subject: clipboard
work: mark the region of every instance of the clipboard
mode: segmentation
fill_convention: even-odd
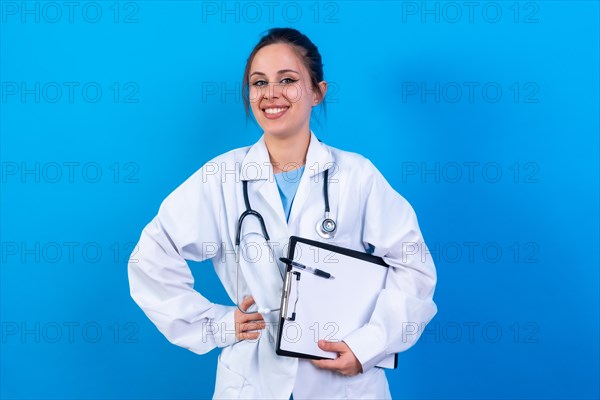
[[[276,353],[281,356],[311,359],[332,359],[336,357],[336,353],[321,350],[316,343],[321,339],[339,341],[352,332],[369,322],[379,293],[384,287],[389,267],[382,258],[358,251],[291,235],[289,245],[288,258],[307,267],[332,275],[332,278],[327,278],[306,270],[287,264],[280,309],[280,322],[277,336]],[[397,368],[398,354],[390,354],[376,366],[384,368]]]

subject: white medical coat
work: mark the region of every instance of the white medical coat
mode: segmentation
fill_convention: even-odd
[[[128,265],[131,296],[169,341],[199,354],[205,353],[216,347],[220,347],[214,398],[288,398],[293,391],[294,398],[391,398],[384,369],[374,366],[389,354],[403,352],[417,341],[426,325],[438,311],[433,299],[436,282],[436,271],[418,226],[416,215],[408,202],[392,188],[370,161],[361,155],[336,149],[319,142],[312,131],[304,169],[287,223],[263,136],[256,144],[225,153],[208,162],[169,195],[161,205],[157,215],[143,230],[137,248]],[[250,206],[263,215],[276,259],[287,254],[287,244],[291,234],[363,251],[372,244],[375,255],[380,256],[391,266],[384,289],[380,292],[370,322],[343,339],[363,366],[363,373],[352,377],[316,368],[307,360],[278,356],[275,352],[278,312],[263,315],[268,326],[257,340],[236,341],[234,323],[234,306],[214,304],[193,288],[194,280],[186,260],[200,261],[211,259],[217,274],[232,301],[236,303],[236,267],[234,247],[238,219],[245,209],[241,180],[248,180]],[[279,307],[282,283],[280,271],[284,266],[270,255],[256,217],[247,217],[242,228],[239,286],[239,301],[251,293],[259,307],[274,309]],[[329,168],[329,192],[331,215],[338,227],[334,239],[324,240],[316,232],[316,223],[324,217],[323,172]]]

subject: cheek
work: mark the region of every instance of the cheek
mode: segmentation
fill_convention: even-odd
[[[299,85],[289,85],[291,86],[286,86],[283,91],[283,93],[287,100],[291,103],[298,103],[302,101],[305,94],[302,87]]]
[[[293,103],[296,109],[301,109],[309,113],[312,109],[313,101],[313,92],[307,88],[299,85],[289,86],[286,92],[286,96],[291,103]]]
[[[248,93],[249,93],[249,99],[250,103],[254,106],[256,106],[264,96],[265,91],[266,89],[261,87],[251,86]]]

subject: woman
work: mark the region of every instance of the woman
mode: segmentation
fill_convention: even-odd
[[[199,354],[221,347],[214,398],[289,398],[292,393],[294,398],[391,398],[384,370],[374,366],[388,355],[404,351],[414,344],[437,310],[432,298],[436,282],[436,272],[420,232],[415,214],[409,203],[394,190],[369,160],[357,154],[335,149],[319,142],[309,125],[312,108],[323,102],[327,90],[319,50],[307,37],[294,29],[276,28],[268,31],[249,56],[244,73],[244,101],[265,133],[256,144],[220,155],[203,166],[165,199],[156,216],[143,230],[134,262],[128,263],[132,297],[169,341]],[[280,256],[286,256],[285,247],[291,234],[380,255],[391,267],[369,323],[338,342],[319,342],[320,348],[340,354],[336,360],[311,361],[275,355],[275,341],[278,313],[269,311],[279,306],[282,286]],[[235,306],[214,304],[193,289],[193,278],[185,260],[201,261],[212,259],[216,272]],[[327,171],[330,216],[337,222],[334,238],[322,238],[315,227],[324,217],[323,179]],[[262,214],[269,241],[258,218],[247,218],[240,229],[237,221],[248,206]],[[254,249],[253,255],[235,252],[240,249]],[[235,247],[239,229],[239,246]]]

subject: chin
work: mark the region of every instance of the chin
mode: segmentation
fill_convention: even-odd
[[[266,134],[276,137],[284,137],[289,136],[293,134],[294,130],[289,127],[285,126],[272,126],[274,125],[269,123],[270,121],[266,122],[268,123],[262,124],[261,123],[261,127],[265,133]]]

